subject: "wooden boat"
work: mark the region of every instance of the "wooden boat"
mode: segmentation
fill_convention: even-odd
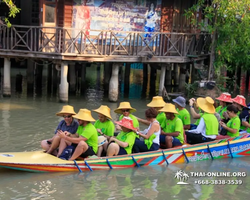
[[[206,160],[226,158],[236,158],[250,155],[250,133],[233,138],[218,140],[212,142],[180,147],[176,148],[142,153],[112,157],[90,158],[83,160],[71,161],[63,160],[51,155],[41,152],[43,151],[23,152],[14,152],[0,153],[0,167],[18,170],[37,172],[56,172],[87,171],[100,170],[119,169],[136,167],[158,165],[165,165],[188,162],[194,162]]]

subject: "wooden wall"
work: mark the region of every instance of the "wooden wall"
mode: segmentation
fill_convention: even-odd
[[[59,0],[58,5],[58,26],[61,27],[72,27],[72,23],[73,7],[73,0]]]

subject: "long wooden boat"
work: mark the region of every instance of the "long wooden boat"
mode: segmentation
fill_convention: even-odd
[[[43,151],[21,152],[12,152],[0,153],[0,167],[8,168],[10,169],[37,172],[58,172],[87,171],[100,170],[119,169],[137,167],[157,165],[165,165],[188,162],[194,162],[206,160],[228,158],[236,158],[250,155],[250,133],[233,138],[218,140],[212,142],[180,147],[176,148],[128,155],[111,157],[92,158],[88,158],[84,160],[71,161],[63,160],[51,155],[41,152]]]

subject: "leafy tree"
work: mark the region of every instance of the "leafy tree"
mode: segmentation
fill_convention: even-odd
[[[186,11],[186,16],[191,17],[193,23],[199,24],[200,30],[208,32],[212,35],[212,39],[210,60],[209,75],[214,66],[218,73],[222,67],[226,67],[227,70],[234,70],[240,67],[244,70],[249,69],[250,65],[250,0],[198,0],[197,4],[193,5],[190,9]],[[203,15],[203,20],[197,22],[196,15],[197,11],[201,11]]]
[[[3,0],[3,1],[9,8],[9,12],[8,16],[14,18],[15,18],[18,13],[19,13],[21,9],[19,8],[17,8],[17,7],[13,1],[11,0]],[[11,24],[8,17],[6,17],[5,20],[5,22],[9,28],[11,25]]]

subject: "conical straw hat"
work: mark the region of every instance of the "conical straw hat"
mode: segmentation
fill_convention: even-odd
[[[63,106],[62,110],[59,112],[55,114],[58,116],[62,116],[66,114],[70,114],[75,115],[76,114],[73,107],[74,106],[66,105],[64,106]]]
[[[241,95],[237,95],[236,97],[232,99],[233,102],[238,103],[238,104],[243,106],[246,107],[247,107],[247,106],[245,102],[245,97]]]
[[[105,105],[101,105],[98,109],[93,110],[93,111],[103,115],[107,117],[112,120],[112,118],[110,112],[110,108],[109,107]]]
[[[213,114],[215,113],[214,100],[210,97],[203,98],[199,97],[201,98],[197,98],[197,106],[203,110],[204,112],[208,113]]]
[[[153,97],[152,101],[148,104],[146,105],[149,107],[155,107],[153,108],[160,107],[164,107],[165,103],[165,102],[162,97],[163,96],[157,96]]]
[[[129,113],[132,113],[136,111],[136,109],[132,108],[129,102],[121,102],[118,108],[114,110],[115,113],[122,114],[122,110],[125,109],[129,109],[130,110]]]
[[[94,121],[96,120],[92,117],[91,112],[90,110],[86,109],[80,109],[78,113],[72,117],[75,117],[73,118],[79,119],[85,121],[90,121],[88,122]]]
[[[122,120],[118,121],[115,121],[115,123],[121,126],[131,130],[136,131],[137,130],[133,125],[133,120],[132,119],[127,117],[123,117]]]
[[[217,98],[216,99],[223,102],[233,103],[231,102],[233,102],[231,98],[231,94],[227,93],[223,93]]]
[[[98,136],[98,147],[104,144],[107,140],[107,138],[103,136]]]
[[[163,112],[178,114],[178,112],[175,107],[175,105],[170,103],[166,103],[164,107],[158,111]]]

